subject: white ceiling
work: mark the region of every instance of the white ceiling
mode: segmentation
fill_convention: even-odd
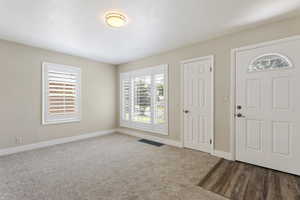
[[[292,16],[300,12],[300,0],[0,0],[0,38],[48,49],[89,58],[100,61],[115,64],[125,63],[140,58],[166,51],[227,33],[239,30],[255,24]],[[103,16],[106,12],[113,9],[121,11],[127,15],[130,21],[127,26],[119,29],[110,28],[104,23]]]

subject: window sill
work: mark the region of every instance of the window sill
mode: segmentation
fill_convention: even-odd
[[[122,128],[128,128],[141,131],[152,133],[156,134],[165,135],[165,136],[169,135],[167,130],[165,133],[165,131],[155,130],[151,129],[153,130],[146,128],[144,128],[136,126],[132,126],[124,124],[121,123],[120,126]]]
[[[43,120],[42,125],[46,125],[59,124],[75,123],[78,123],[82,120],[78,119],[72,119],[68,120],[62,120],[58,121],[60,120],[56,121],[44,121]]]

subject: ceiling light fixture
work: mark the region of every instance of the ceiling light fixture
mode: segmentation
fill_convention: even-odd
[[[105,19],[107,24],[112,27],[117,27],[115,28],[121,27],[127,24],[127,17],[124,15],[118,12],[112,11],[114,12],[109,12],[105,15]]]

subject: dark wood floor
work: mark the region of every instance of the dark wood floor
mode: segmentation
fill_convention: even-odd
[[[207,175],[199,184],[199,186],[205,189],[221,195],[234,200],[300,200],[300,177],[256,166],[239,162],[234,162],[225,160],[221,160]]]

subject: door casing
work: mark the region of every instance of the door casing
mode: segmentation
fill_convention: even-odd
[[[235,117],[236,107],[236,75],[237,77],[236,70],[236,56],[237,52],[254,49],[261,47],[273,45],[295,40],[299,40],[300,39],[300,35],[295,35],[297,36],[294,36],[277,40],[261,43],[256,44],[233,49],[231,51],[231,74],[230,95],[230,145],[231,160],[236,160],[236,145],[237,140],[236,129]]]
[[[211,148],[209,153],[212,154],[214,154],[214,101],[215,103],[214,96],[214,55],[210,55],[208,56],[198,57],[181,61],[181,66],[180,71],[181,75],[180,80],[181,85],[180,86],[181,101],[180,106],[180,115],[181,133],[181,137],[182,147],[184,147],[184,111],[183,113],[184,107],[184,64],[187,63],[197,61],[206,60],[210,60],[211,62],[211,98],[213,102],[211,105],[211,111],[212,109],[211,117],[212,125],[211,130],[212,130],[210,135],[211,141]]]

